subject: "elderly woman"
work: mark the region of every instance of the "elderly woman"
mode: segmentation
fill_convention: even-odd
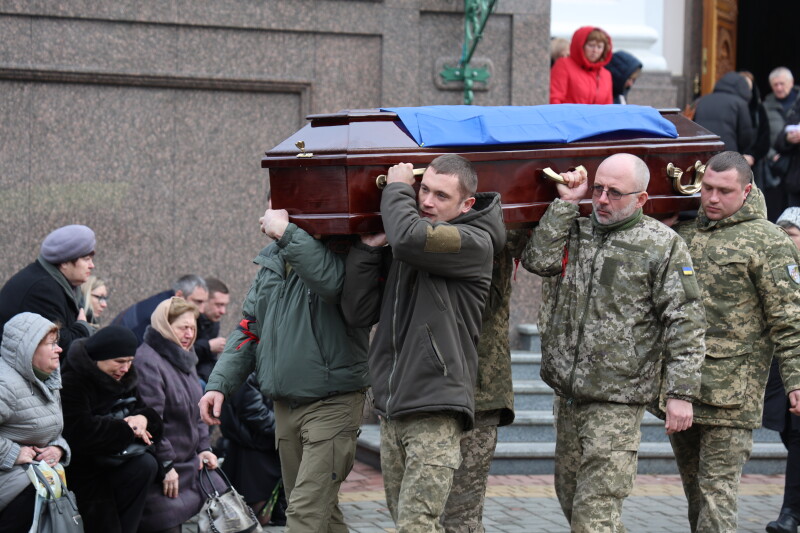
[[[87,339],[76,340],[71,345],[62,370],[63,382],[62,397],[64,417],[64,436],[72,447],[73,459],[67,471],[69,486],[75,493],[87,531],[135,533],[141,519],[148,487],[154,483],[159,467],[156,457],[143,447],[161,439],[163,424],[155,410],[144,405],[137,397],[138,375],[132,366],[138,342],[134,332],[121,326],[109,326]],[[125,459],[116,456],[127,449],[130,455]]]
[[[199,312],[196,306],[179,297],[174,297],[159,304],[151,317],[151,325],[145,331],[144,342],[136,352],[136,363],[140,378],[139,393],[145,404],[155,409],[164,421],[163,439],[155,446],[155,453],[166,473],[162,483],[152,485],[148,491],[144,514],[140,527],[142,532],[180,532],[181,524],[199,512],[206,498],[200,487],[198,472],[204,464],[211,469],[217,468],[217,457],[211,452],[208,426],[201,422],[198,405],[202,391],[195,368],[198,360],[192,348],[196,338],[196,322]],[[222,488],[223,482],[214,474],[215,486]]]
[[[87,322],[94,325],[100,325],[101,318],[108,306],[108,299],[109,293],[108,288],[104,280],[92,275],[82,284],[80,289]]]
[[[5,324],[0,352],[0,533],[27,531],[31,526],[35,500],[35,491],[25,470],[29,462],[42,461],[52,466],[61,461],[68,464],[70,449],[61,435],[63,424],[60,396],[61,378],[59,367],[58,327],[38,314],[22,313],[13,317]]]

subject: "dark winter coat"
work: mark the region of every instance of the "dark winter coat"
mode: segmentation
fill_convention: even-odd
[[[256,374],[252,373],[248,378],[246,382],[224,403],[221,418],[221,430],[224,437],[243,447],[257,450],[270,451],[275,449],[275,417],[272,401],[261,393]]]
[[[784,177],[785,189],[791,193],[795,194],[800,194],[800,144],[795,144],[789,143],[786,139],[786,132],[784,128],[777,136],[775,143],[775,147],[782,157],[789,157],[788,169]],[[800,95],[787,113],[785,124],[790,125],[800,124]]]
[[[36,313],[60,326],[59,337],[59,345],[63,348],[62,359],[67,353],[70,345],[74,339],[88,337],[95,329],[84,321],[77,320],[80,296],[78,290],[71,285],[55,266],[40,257],[18,272],[9,279],[0,291],[0,334],[7,321],[17,314],[24,312]]]
[[[131,330],[136,334],[139,344],[144,343],[144,334],[146,329],[150,326],[152,314],[160,303],[174,296],[175,292],[171,290],[167,290],[156,294],[144,300],[137,302],[121,312],[112,320],[111,325],[119,325],[127,328]]]
[[[115,476],[115,468],[102,467],[97,464],[97,457],[118,453],[137,440],[130,426],[123,419],[110,417],[115,401],[137,396],[138,378],[136,368],[132,366],[127,374],[119,381],[104,373],[86,353],[85,340],[81,339],[72,344],[62,372],[63,388],[61,393],[64,416],[64,435],[73,450],[73,460],[67,470],[70,489],[76,493],[80,510],[91,531],[119,531],[119,518],[111,497],[114,484],[129,482]],[[148,422],[147,428],[154,441],[160,440],[163,432],[163,423],[156,411],[138,400],[133,406],[130,415],[144,415]],[[148,490],[145,485],[139,490]]]
[[[217,360],[217,354],[212,351],[210,347],[209,340],[219,337],[220,327],[220,323],[211,321],[205,315],[201,313],[197,321],[197,334],[194,349],[198,359],[197,367],[196,367],[198,375],[203,381],[207,382]]]
[[[767,428],[775,431],[782,432],[787,429],[791,429],[795,431],[800,431],[800,417],[789,412],[790,403],[786,394],[784,386],[780,376],[778,360],[773,358],[771,365],[765,391],[763,412],[762,419],[762,425]]]
[[[569,56],[558,59],[551,70],[550,91],[550,104],[564,103],[583,104],[612,104],[612,82],[611,73],[604,67],[610,62],[612,55],[611,38],[607,35],[609,45],[600,60],[595,63],[589,62],[584,53],[584,45],[588,36],[597,27],[587,26],[578,29],[574,34],[571,43]]]
[[[472,209],[448,222],[434,222],[419,216],[414,188],[404,183],[391,183],[383,190],[381,201],[381,212],[389,247],[375,248],[356,242],[348,256],[341,306],[346,320],[354,326],[367,327],[380,321],[369,350],[369,368],[377,412],[388,419],[416,413],[444,413],[460,417],[466,430],[474,424],[474,396],[478,362],[477,345],[481,330],[482,316],[490,288],[494,253],[505,245],[505,232],[498,193],[478,193]],[[388,276],[383,270],[385,254],[393,254]]]
[[[173,466],[179,475],[179,496],[175,499],[164,497],[161,484],[155,484],[150,487],[141,527],[142,531],[156,531],[166,529],[182,523],[199,512],[205,499],[198,480],[199,452],[210,449],[208,426],[201,421],[198,403],[203,393],[195,369],[196,357],[193,351],[187,351],[175,342],[166,339],[150,326],[144,334],[144,343],[137,349],[135,362],[139,376],[139,396],[145,405],[153,408],[162,418],[164,425],[163,439],[155,446],[155,454],[160,462],[173,461]],[[215,476],[215,484],[221,481]]]
[[[725,150],[741,152],[750,148],[754,141],[756,133],[751,120],[748,104],[751,97],[751,91],[745,78],[736,72],[728,72],[716,84],[712,93],[699,99],[696,106],[694,121],[719,136],[725,145]]]
[[[638,70],[642,70],[642,63],[633,55],[624,51],[613,52],[611,60],[605,68],[611,73],[612,81],[613,104],[625,104],[630,87],[625,87],[627,80]]]

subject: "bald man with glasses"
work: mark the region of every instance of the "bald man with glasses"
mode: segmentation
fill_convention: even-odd
[[[557,426],[555,490],[572,532],[625,532],[621,516],[623,500],[630,494],[636,474],[641,422],[647,405],[658,400],[663,368],[665,384],[661,402],[666,413],[665,430],[670,434],[688,429],[692,423],[692,401],[700,392],[700,369],[704,353],[705,316],[687,245],[673,230],[642,213],[648,197],[649,170],[642,160],[630,154],[614,154],[599,165],[591,191],[593,214],[587,218],[579,217],[579,202],[590,193],[586,173],[582,170],[561,174],[567,184],[557,186],[559,197],[552,202],[529,241],[522,258],[526,269],[543,277],[543,299],[539,323],[542,340],[542,378],[557,394],[555,409]]]

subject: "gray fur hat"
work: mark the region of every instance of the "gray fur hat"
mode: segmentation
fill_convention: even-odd
[[[781,225],[782,222],[790,224],[800,229],[800,207],[789,207],[782,213],[776,222],[776,224]]]
[[[41,247],[41,256],[48,262],[56,265],[70,261],[91,254],[95,249],[96,241],[94,232],[86,226],[82,225],[67,225],[52,231],[43,241]]]

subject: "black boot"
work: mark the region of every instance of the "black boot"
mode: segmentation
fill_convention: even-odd
[[[783,508],[780,513],[778,519],[769,523],[766,527],[766,531],[769,533],[797,533],[800,520],[791,508]]]

